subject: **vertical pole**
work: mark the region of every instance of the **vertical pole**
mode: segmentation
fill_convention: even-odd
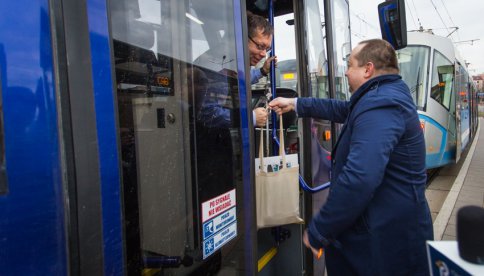
[[[272,112],[272,130],[273,144],[272,142],[273,155],[277,155],[279,151],[279,146],[275,143],[273,142],[277,140],[276,122],[277,120],[277,114],[274,112]],[[275,68],[274,64],[271,64],[270,76],[271,84],[272,99],[276,98],[277,97],[276,92],[275,69]],[[269,16],[268,14],[270,24],[274,27],[274,10],[273,1],[271,0],[269,2]],[[275,51],[276,47],[275,42],[275,32],[272,38],[272,49],[270,55],[271,57],[275,55]]]
[[[336,98],[335,70],[335,59],[336,55],[334,47],[333,25],[332,4],[332,0],[324,0],[325,27],[326,29],[326,40],[328,63],[328,80],[329,96],[332,100]],[[331,122],[331,134],[332,132],[331,138],[332,146],[336,145],[336,126],[334,122]]]

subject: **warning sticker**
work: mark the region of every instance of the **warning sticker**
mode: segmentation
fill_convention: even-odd
[[[222,213],[235,206],[236,206],[236,196],[235,189],[232,190],[202,203],[202,223]]]

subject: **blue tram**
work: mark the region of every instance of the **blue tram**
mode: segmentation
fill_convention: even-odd
[[[332,0],[225,1],[219,0],[85,0],[77,1],[55,0],[24,1],[2,1],[0,8],[5,11],[0,25],[0,275],[212,275],[217,274],[322,275],[325,263],[315,260],[301,244],[303,225],[287,225],[270,229],[257,229],[255,216],[254,177],[255,138],[258,132],[253,126],[251,111],[260,96],[270,89],[274,96],[283,95],[346,99],[350,96],[344,75],[347,56],[351,49],[348,0]],[[299,154],[301,175],[310,187],[329,181],[327,158],[341,126],[325,121],[305,119],[297,121],[292,116],[284,125],[288,151]],[[275,32],[272,52],[281,60],[296,60],[296,73],[281,72],[287,81],[271,81],[250,87],[246,10],[265,16],[274,24]],[[301,193],[302,217],[310,219],[325,201],[325,191],[317,194]],[[469,126],[471,138],[475,124],[470,119]],[[473,107],[469,107],[469,119],[473,117]]]
[[[254,131],[251,112],[254,102],[249,80],[246,10],[268,17],[274,23],[276,41],[272,50],[282,60],[297,59],[297,85],[282,88],[294,95],[347,98],[349,94],[344,76],[344,59],[351,49],[348,0],[311,0],[251,1],[193,0],[86,0],[76,1],[54,0],[24,1],[1,1],[0,9],[5,11],[0,22],[0,158],[0,275],[155,275],[210,275],[221,273],[308,275],[322,273],[324,266],[303,249],[301,240],[303,225],[294,225],[260,230],[256,227],[254,193]],[[320,153],[330,151],[339,126],[312,120],[297,121],[288,121],[286,134],[292,151],[299,153],[301,175],[310,186],[325,182],[329,177]],[[301,194],[302,216],[309,219],[324,201],[324,192],[316,196]],[[222,107],[227,115],[222,121],[203,112],[203,100],[209,96]],[[216,91],[226,91],[222,98]]]
[[[450,39],[428,33],[418,32],[409,32],[408,37],[408,46],[397,51],[401,73],[403,78],[409,86],[417,106],[422,128],[425,132],[426,148],[426,166],[430,169],[439,167],[459,161],[461,154],[471,143],[476,131],[478,122],[477,97],[475,86],[468,72],[466,63],[459,55]]]

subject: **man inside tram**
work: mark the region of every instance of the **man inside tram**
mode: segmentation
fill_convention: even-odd
[[[267,57],[265,56],[270,53],[273,33],[273,28],[265,18],[247,11],[247,18],[249,42],[248,43],[249,56],[251,68],[250,72],[251,84],[255,84],[263,77],[269,74],[271,67],[271,62],[277,62],[277,56]],[[266,109],[262,107],[258,107],[253,110],[253,116],[255,125],[262,126],[266,123],[267,117],[267,113]],[[259,62],[265,58],[266,58],[260,68],[255,67]]]
[[[219,43],[200,56],[192,63],[197,66],[192,68],[191,73],[195,81],[189,84],[195,95],[195,106],[197,133],[197,144],[202,145],[197,148],[199,181],[201,189],[200,193],[203,199],[207,199],[215,195],[216,190],[228,190],[233,187],[233,178],[235,174],[231,165],[234,160],[230,130],[238,126],[237,113],[235,109],[237,92],[231,89],[238,89],[235,62],[235,53],[224,43]],[[265,18],[248,12],[247,20],[248,28],[248,44],[250,65],[254,67],[266,56],[271,47],[273,28]],[[277,62],[277,57],[269,57],[263,63],[261,68],[250,68],[251,83],[255,83],[261,78],[269,74],[271,62]],[[266,124],[268,113],[265,107],[258,107],[253,110],[253,120],[254,126],[262,126]],[[231,38],[230,34],[225,37]]]
[[[251,67],[250,72],[250,78],[251,84],[255,84],[262,78],[269,74],[271,67],[271,62],[277,62],[277,56],[270,57],[266,57],[267,53],[271,50],[273,32],[273,28],[267,20],[263,17],[252,13],[248,10],[247,14],[248,34],[248,41],[249,59]],[[224,122],[230,121],[230,111],[224,108],[222,103],[209,95],[206,98],[204,94],[202,101],[202,107],[200,116],[212,122],[216,121],[219,126],[224,125]],[[214,55],[219,54],[220,50],[216,49],[202,55],[193,63],[208,68],[212,68],[215,59]],[[265,108],[258,107],[253,110],[253,121],[255,126],[263,126],[266,122],[268,114]],[[223,68],[220,72],[229,75],[235,75],[235,71],[228,68]],[[230,63],[230,59],[224,55],[223,59],[226,63]],[[266,58],[261,67],[255,68],[264,58]],[[226,91],[218,93],[226,94]],[[219,118],[217,120],[214,116]]]
[[[332,152],[332,175],[330,191],[327,201],[313,218],[303,236],[304,243],[316,255],[324,249],[328,275],[425,275],[429,273],[426,255],[426,241],[433,239],[432,221],[425,195],[426,174],[425,167],[425,144],[418,117],[408,86],[402,81],[395,52],[389,43],[380,39],[373,39],[359,43],[351,53],[346,74],[352,95],[349,101],[309,98],[277,98],[268,104],[278,115],[295,109],[299,117],[310,117],[321,118],[344,124],[338,140]]]

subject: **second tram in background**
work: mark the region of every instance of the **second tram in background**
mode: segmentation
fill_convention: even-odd
[[[459,54],[450,39],[428,33],[412,32],[408,34],[408,46],[398,51],[398,57],[401,74],[410,89],[418,110],[421,126],[425,133],[426,147],[426,167],[430,169],[439,167],[459,161],[461,154],[471,142],[475,135],[478,123],[477,93],[471,77],[468,72],[466,63]]]

